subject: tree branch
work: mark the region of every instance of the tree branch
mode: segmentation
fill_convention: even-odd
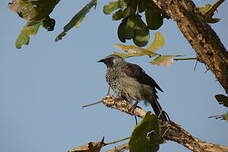
[[[207,65],[209,69],[213,72],[220,83],[228,94],[228,53],[226,49],[215,32],[202,16],[202,15],[191,0],[151,0],[159,7],[169,16],[176,22],[180,30],[184,36],[188,41],[197,54],[199,61]]]
[[[228,151],[228,147],[220,145],[209,143],[208,143],[197,138],[193,136],[189,133],[180,127],[181,126],[171,121],[169,122],[164,122],[160,121],[161,133],[164,134],[164,139],[179,143],[180,144],[191,150],[195,152],[226,152]],[[140,117],[144,117],[146,113],[147,112],[143,111],[140,107],[138,107],[133,111],[133,113],[130,113],[132,105],[129,103],[123,100],[115,99],[115,98],[111,96],[107,96],[101,101],[108,107],[113,108],[119,110],[128,114],[134,115]]]
[[[127,143],[120,145],[115,147],[115,148],[109,150],[106,152],[122,152],[129,149],[128,143]]]

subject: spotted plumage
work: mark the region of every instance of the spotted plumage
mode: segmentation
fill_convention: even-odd
[[[161,107],[157,100],[158,96],[156,95],[157,91],[156,89],[162,91],[162,90],[159,86],[150,76],[145,73],[143,69],[139,66],[138,65],[127,62],[122,58],[118,56],[114,55],[111,55],[99,61],[105,63],[107,67],[106,80],[109,85],[118,97],[122,98],[128,101],[145,101],[146,103],[150,103],[156,115],[160,115],[160,118],[164,121],[168,120],[167,119],[165,112],[163,112]]]

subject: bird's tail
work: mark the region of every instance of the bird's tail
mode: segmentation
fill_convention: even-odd
[[[169,119],[169,118],[168,114],[164,111],[163,112],[162,108],[159,103],[157,99],[154,99],[150,100],[150,103],[156,115],[163,121],[168,121]]]

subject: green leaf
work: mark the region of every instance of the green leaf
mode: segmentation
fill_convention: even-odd
[[[131,39],[133,38],[134,43],[138,46],[145,46],[147,44],[150,37],[149,29],[147,27],[143,21],[142,22],[141,16],[137,15],[133,15],[123,19],[118,28],[118,36],[120,41],[125,43],[127,39]]]
[[[128,20],[124,19],[123,19],[121,23],[119,24],[117,32],[118,36],[118,37],[120,41],[125,43],[127,38],[129,38],[125,36],[125,31],[126,21]]]
[[[117,9],[120,8],[120,4],[119,1],[113,1],[115,2],[111,2],[103,7],[103,10],[104,14],[108,15],[109,14],[110,14]]]
[[[160,145],[163,141],[161,136],[159,130],[158,120],[156,115],[152,114],[149,112],[147,112],[143,119],[135,128],[132,133],[129,143],[129,148],[130,152],[157,152],[159,148],[159,143]]]
[[[163,22],[163,17],[161,9],[159,9],[154,3],[152,6],[145,11],[145,15],[148,28],[152,30],[156,30],[160,28],[162,26]]]
[[[215,97],[219,104],[222,104],[226,107],[228,107],[228,97],[224,95],[220,94],[216,95],[215,96]]]
[[[48,17],[44,19],[43,22],[43,26],[46,30],[51,31],[55,30],[54,29],[55,24],[55,20],[49,17]]]
[[[126,25],[124,31],[126,39],[130,39],[133,38],[136,24],[137,24],[136,21],[136,16],[131,16],[127,18]]]
[[[26,25],[25,25],[21,31],[21,32],[16,41],[16,48],[20,49],[23,45],[27,45],[29,44],[30,36],[31,35],[36,35],[41,24],[42,24],[41,22],[30,26]]]
[[[119,2],[120,8],[124,10],[125,8],[126,10],[128,3],[127,5],[128,1],[124,0],[119,0]]]
[[[148,0],[139,0],[138,7],[138,11],[141,13],[145,11],[149,5],[148,4]]]
[[[142,29],[140,30],[135,30],[134,37],[133,36],[133,41],[136,45],[141,47],[145,46],[148,42],[148,41],[150,38],[149,30],[147,29]]]
[[[119,25],[118,29],[117,33],[118,31],[118,37],[120,41],[125,43],[127,39],[132,39],[134,36],[135,27],[136,23],[136,19],[135,16],[132,16],[128,17],[122,20],[122,21]]]
[[[123,17],[126,18],[130,16],[135,14],[136,9],[131,7],[126,7],[128,8],[124,9],[123,13]]]
[[[168,66],[174,63],[174,57],[183,56],[181,55],[162,55],[157,57],[152,61],[149,63],[162,66]]]
[[[75,26],[75,27],[79,27],[85,16],[91,9],[94,5],[95,7],[97,3],[97,0],[92,0],[85,6],[72,18],[68,24],[64,26],[64,31],[57,36],[55,40],[56,41],[61,40],[63,36],[65,36],[68,31]]]
[[[123,10],[121,9],[117,11],[112,15],[112,20],[121,20],[119,19],[123,18]]]
[[[156,32],[155,35],[155,37],[153,41],[147,48],[147,50],[152,51],[156,51],[164,46],[165,42],[164,36],[163,36],[161,32]]]
[[[140,16],[138,14],[136,17],[136,24],[134,34],[133,41],[136,45],[141,47],[145,46],[148,42],[149,38],[150,40],[150,35],[149,30],[146,25],[142,20]]]
[[[123,10],[127,8],[127,2],[124,0],[119,0],[115,1],[108,3],[110,4],[104,5],[103,9],[103,13],[107,15],[111,14],[112,12],[120,8],[120,10]]]
[[[19,16],[23,18],[29,22],[34,22],[34,24],[41,21],[42,20],[48,17],[49,15],[53,10],[59,1],[59,0],[42,0],[37,1],[25,0],[15,0],[9,3],[8,4],[9,9],[10,9],[18,13]]]
[[[130,3],[128,4],[126,9],[124,9],[123,14],[124,18],[128,17],[132,15],[135,15],[136,9],[137,11],[137,7],[138,1],[136,0],[132,0],[128,2]]]

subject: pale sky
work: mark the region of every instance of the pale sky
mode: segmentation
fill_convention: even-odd
[[[54,10],[51,15],[56,21],[56,26],[54,32],[48,32],[41,28],[36,36],[32,36],[29,46],[25,46],[20,50],[15,48],[15,41],[22,28],[25,23],[24,19],[19,18],[17,14],[7,9],[8,0],[0,0],[0,16],[1,20],[0,29],[1,38],[0,49],[0,121],[0,152],[11,152],[15,151],[22,152],[63,152],[75,147],[91,141],[99,141],[104,135],[107,142],[130,136],[131,132],[135,125],[135,121],[133,117],[115,110],[108,108],[101,104],[84,109],[81,106],[101,99],[105,95],[107,85],[105,81],[105,75],[106,67],[102,64],[97,63],[96,61],[116,50],[112,45],[116,43],[120,43],[117,36],[117,27],[120,21],[112,21],[110,16],[102,14],[102,6],[109,1],[98,1],[97,9],[92,9],[78,29],[73,29],[60,41],[56,43],[54,41],[55,37],[61,32],[64,25],[70,20],[72,16],[84,6],[88,1],[79,0],[75,1],[61,1]],[[136,57],[126,60],[137,64],[144,68],[147,73],[154,78],[164,91],[164,93],[159,93],[159,102],[169,115],[172,120],[179,124],[193,135],[203,140],[217,144],[228,145],[228,131],[227,122],[207,118],[208,116],[225,113],[227,109],[218,104],[213,95],[220,94],[224,94],[225,92],[211,72],[207,70],[203,64],[198,63],[195,72],[194,69],[195,61],[180,61],[171,66],[163,67],[148,64],[152,60],[147,57]],[[195,57],[194,51],[179,31],[174,21],[170,20],[165,20],[164,24],[158,31],[162,32],[166,40],[166,45],[158,52],[162,54],[182,54],[188,57]],[[219,36],[226,48],[228,43],[227,35],[228,15],[228,4],[226,0],[216,13],[216,17],[222,18],[222,22],[211,25]],[[175,142],[168,142],[160,146],[160,152],[190,152]],[[151,110],[150,107],[145,107],[141,102],[140,105],[146,110]],[[200,0],[196,0],[205,4],[212,1]],[[154,32],[151,32],[151,39],[152,41]],[[110,146],[102,151],[113,148]],[[129,40],[127,44],[133,44]]]

